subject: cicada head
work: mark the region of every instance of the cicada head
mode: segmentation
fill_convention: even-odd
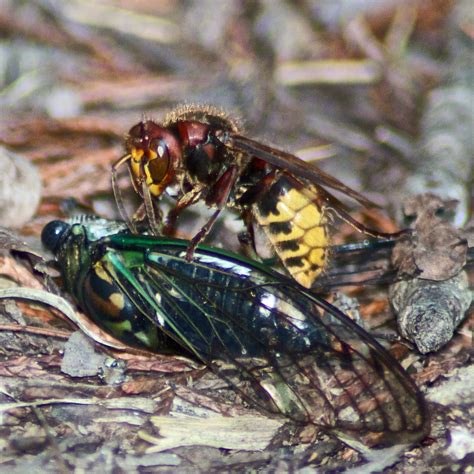
[[[62,221],[56,220],[47,224],[43,230],[41,237],[43,245],[53,253],[58,263],[61,274],[62,274],[67,291],[74,294],[73,282],[75,281],[75,277],[79,272],[85,261],[90,259],[87,250],[87,239],[84,226],[77,224],[72,224]]]
[[[134,347],[166,352],[175,351],[173,344],[159,329],[153,318],[141,314],[134,301],[135,294],[133,288],[126,275],[121,275],[112,261],[116,253],[108,247],[108,236],[117,234],[125,228],[123,223],[97,219],[79,218],[69,222],[53,221],[43,228],[42,237],[43,244],[54,253],[65,288],[74,298],[82,310],[86,312],[98,326],[119,340]],[[122,265],[127,265],[127,255],[118,254]]]
[[[91,251],[91,244],[100,240],[110,235],[116,234],[126,229],[126,227],[123,223],[115,221],[109,221],[91,216],[80,216],[64,221],[56,220],[49,223],[45,226],[42,232],[41,237],[43,245],[54,254],[58,263],[68,291],[75,294],[74,288],[72,286],[77,279],[80,270],[90,264],[92,258]]]

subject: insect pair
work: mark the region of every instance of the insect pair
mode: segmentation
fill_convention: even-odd
[[[241,135],[238,124],[220,111],[211,107],[184,106],[171,113],[161,124],[151,120],[145,120],[132,127],[126,140],[127,153],[113,166],[112,181],[118,207],[129,228],[136,233],[135,224],[126,215],[117,180],[117,169],[127,162],[135,190],[143,197],[144,208],[152,233],[160,235],[158,198],[166,191],[176,199],[176,203],[168,215],[161,233],[173,235],[178,217],[183,210],[199,201],[216,210],[188,244],[187,259],[191,260],[196,247],[211,230],[224,207],[236,208],[243,220],[246,230],[240,240],[255,254],[255,222],[262,228],[284,266],[294,279],[305,288],[310,288],[327,265],[329,247],[331,242],[330,225],[333,216],[337,216],[360,231],[369,235],[385,238],[394,236],[370,229],[353,219],[344,204],[324,188],[331,188],[344,194],[365,206],[375,206],[369,200],[328,174],[290,154],[270,147]]]
[[[237,124],[213,108],[184,107],[173,113],[161,124],[149,120],[141,122],[130,130],[126,143],[127,153],[113,168],[113,186],[119,208],[132,233],[99,220],[69,224],[55,220],[43,229],[42,242],[55,253],[66,288],[85,312],[99,325],[126,343],[160,352],[183,353],[206,364],[254,405],[271,412],[281,414],[300,424],[311,423],[347,441],[361,442],[371,446],[384,446],[418,440],[426,434],[429,423],[422,395],[400,365],[368,334],[340,311],[309,289],[326,266],[330,244],[329,223],[332,212],[362,232],[383,237],[388,235],[370,230],[351,218],[347,210],[324,186],[337,190],[368,206],[370,202],[332,177],[293,156],[241,136]],[[255,251],[254,222],[261,226],[293,279],[276,272],[262,264],[228,252],[199,245],[226,206],[237,208],[248,231],[244,239]],[[190,242],[167,237],[138,235],[134,220],[127,219],[117,182],[117,167],[127,162],[135,189],[142,197],[151,232],[173,235],[180,212],[201,200],[216,210]],[[158,220],[160,210],[156,200],[166,191],[177,199],[161,230]]]
[[[426,435],[429,423],[422,395],[400,365],[366,332],[336,308],[313,292],[303,288],[291,279],[259,263],[225,251],[202,246],[196,247],[192,262],[187,259],[188,242],[176,239],[132,234],[122,226],[100,220],[88,220],[77,223],[53,221],[43,229],[42,242],[55,254],[65,286],[79,305],[98,325],[126,343],[159,352],[184,353],[208,366],[253,405],[273,413],[279,413],[299,424],[312,424],[348,442],[380,447],[395,444],[407,444]]]

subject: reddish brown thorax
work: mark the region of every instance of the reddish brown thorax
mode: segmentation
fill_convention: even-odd
[[[215,144],[209,141],[209,135],[211,131],[211,126],[208,124],[196,121],[177,121],[177,127],[181,142],[183,147],[195,147],[201,145],[201,148],[210,160],[214,160],[216,152],[216,148]]]
[[[209,132],[210,127],[208,124],[195,121],[178,121],[177,124],[177,128],[181,139],[184,146],[196,146],[203,143],[207,139]]]

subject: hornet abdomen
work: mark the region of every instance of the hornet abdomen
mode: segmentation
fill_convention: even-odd
[[[319,192],[314,186],[298,189],[284,174],[272,184],[268,192],[263,195],[253,206],[253,212],[258,223],[262,228],[286,268],[295,280],[306,288],[310,288],[315,280],[325,268],[327,259],[327,249],[329,242],[327,215],[323,206],[314,201]]]

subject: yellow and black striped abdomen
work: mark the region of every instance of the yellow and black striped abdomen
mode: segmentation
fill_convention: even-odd
[[[297,189],[287,178],[283,176],[273,183],[269,191],[252,207],[256,220],[263,229],[285,267],[296,281],[306,288],[310,288],[325,267],[329,242],[327,219],[321,206],[317,204],[318,197],[316,188],[312,187]]]

